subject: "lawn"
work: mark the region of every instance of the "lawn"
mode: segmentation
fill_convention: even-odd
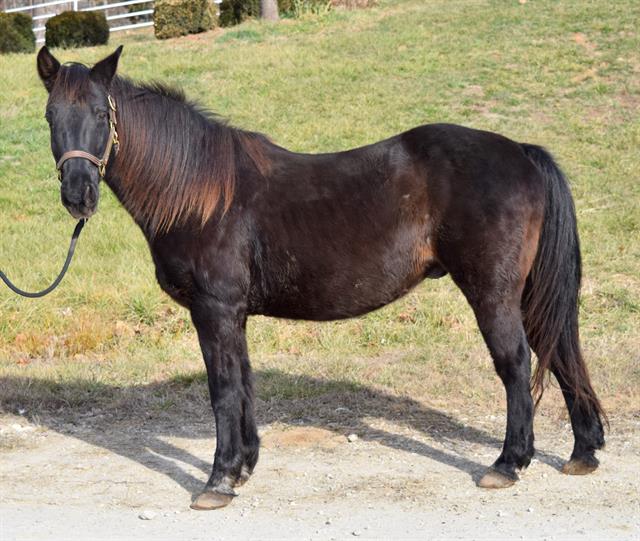
[[[120,72],[139,80],[155,79],[182,86],[188,95],[242,127],[266,133],[279,144],[298,151],[325,152],[366,144],[424,123],[446,121],[499,132],[519,141],[541,144],[550,148],[572,181],[583,248],[584,275],[581,320],[582,341],[595,385],[610,412],[638,412],[637,390],[640,383],[640,85],[640,4],[635,0],[585,1],[380,0],[375,8],[353,11],[338,10],[272,25],[251,21],[237,27],[168,41],[155,41],[151,33],[113,34],[110,46],[54,52],[61,60],[92,63],[124,43]],[[70,273],[56,292],[42,300],[23,300],[0,286],[0,406],[11,413],[22,407],[36,414],[66,407],[110,407],[115,390],[152,388],[155,383],[170,381],[174,394],[148,397],[143,408],[181,407],[177,402],[206,394],[202,364],[188,314],[165,297],[156,284],[145,239],[105,187],[99,211],[84,230]],[[320,324],[253,317],[247,331],[261,400],[317,399],[327,392],[365,386],[411,397],[437,407],[503,411],[503,393],[466,302],[449,278],[426,282],[395,304],[357,320]],[[44,112],[46,93],[36,74],[35,55],[0,55],[0,267],[23,288],[43,288],[59,270],[74,222],[61,205]],[[557,413],[558,391],[550,391],[542,406]],[[142,400],[134,392],[125,394],[132,408]]]

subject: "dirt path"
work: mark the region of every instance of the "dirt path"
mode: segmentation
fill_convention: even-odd
[[[484,467],[497,456],[504,421],[495,417],[464,419],[438,413],[419,430],[414,425],[377,418],[362,418],[354,430],[359,438],[348,442],[344,425],[307,421],[262,425],[263,449],[257,472],[228,509],[211,512],[190,511],[190,498],[206,480],[214,443],[206,417],[187,425],[170,416],[142,421],[133,425],[123,417],[103,416],[95,412],[74,423],[43,422],[36,425],[19,416],[2,416],[0,426],[3,449],[0,453],[1,495],[0,499],[1,541],[35,539],[85,540],[90,539],[184,540],[217,539],[550,539],[638,539],[640,535],[640,433],[638,419],[614,419],[607,449],[601,453],[602,467],[595,475],[575,478],[562,475],[557,469],[570,450],[570,431],[566,423],[539,417],[536,425],[538,456],[516,487],[500,491],[480,490],[474,484]]]

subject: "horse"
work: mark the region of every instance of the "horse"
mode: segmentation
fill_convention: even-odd
[[[600,465],[594,453],[603,447],[605,414],[591,383],[579,342],[578,315],[581,261],[575,209],[568,181],[550,153],[540,146],[516,142],[498,134],[450,124],[422,125],[371,145],[335,153],[305,154],[288,151],[261,134],[237,129],[183,96],[183,91],[158,83],[135,83],[116,74],[122,47],[90,67],[77,63],[61,64],[45,46],[37,54],[37,71],[48,93],[46,118],[50,126],[51,147],[59,172],[62,202],[74,218],[87,218],[96,212],[102,179],[146,235],[159,285],[172,299],[189,310],[205,363],[217,440],[211,476],[191,505],[194,509],[214,509],[228,505],[256,468],[260,446],[254,411],[254,389],[245,333],[248,316],[259,314],[282,318],[324,321],[360,316],[393,302],[425,279],[450,276],[470,305],[506,393],[506,431],[502,451],[477,484],[485,489],[512,486],[534,455],[533,415],[550,373],[556,377],[569,413],[574,437],[573,452],[561,470],[567,474],[588,474]],[[536,370],[532,373],[531,350],[537,355]]]

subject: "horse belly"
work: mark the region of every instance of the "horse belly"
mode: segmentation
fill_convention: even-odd
[[[364,251],[346,242],[342,251],[329,244],[318,243],[312,253],[304,251],[288,251],[286,270],[281,275],[289,277],[272,290],[265,305],[264,315],[295,319],[322,320],[342,319],[361,315],[386,305],[402,296],[427,277],[438,277],[446,274],[436,259],[429,237],[422,224],[398,232],[390,239],[388,235],[371,241]]]

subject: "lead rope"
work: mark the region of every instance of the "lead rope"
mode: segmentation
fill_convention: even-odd
[[[5,272],[0,271],[0,277],[11,290],[19,295],[29,298],[37,298],[45,296],[54,290],[61,282],[68,269],[74,254],[76,244],[79,236],[87,220],[88,219],[81,219],[77,223],[73,232],[67,256],[62,269],[60,273],[51,285],[45,289],[38,292],[28,292],[21,289],[14,285],[4,273]]]

